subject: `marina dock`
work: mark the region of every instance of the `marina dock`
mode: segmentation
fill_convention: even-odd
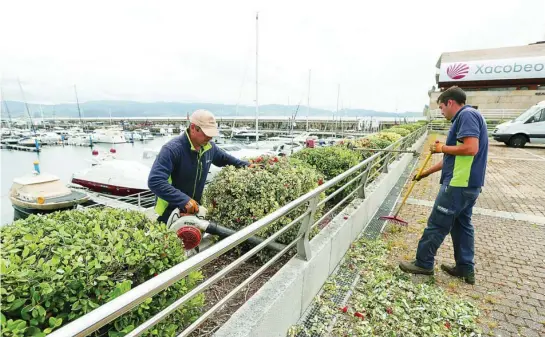
[[[33,152],[40,152],[41,150],[42,149],[34,147],[29,147],[17,145],[9,144],[0,144],[0,149],[16,150],[20,151]]]

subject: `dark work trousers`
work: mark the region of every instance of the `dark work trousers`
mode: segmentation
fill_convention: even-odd
[[[473,207],[481,191],[481,188],[465,187],[455,187],[442,185],[435,201],[431,215],[428,219],[427,225],[419,242],[416,257],[416,265],[431,270],[434,266],[434,261],[436,253],[446,236],[450,233],[452,239],[454,251],[454,256],[457,268],[464,273],[472,272],[474,268],[474,227],[471,221]]]

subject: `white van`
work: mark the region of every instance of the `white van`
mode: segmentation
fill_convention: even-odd
[[[514,147],[523,147],[528,142],[535,144],[545,144],[545,101],[541,101],[541,102],[533,106],[519,116],[515,119],[497,126],[491,136],[497,141],[504,142],[506,145]]]

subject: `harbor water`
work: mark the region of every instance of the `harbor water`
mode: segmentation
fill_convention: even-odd
[[[149,149],[157,150],[171,138],[166,136],[147,141],[138,141],[134,143],[111,144],[99,143],[92,147],[69,146],[67,145],[43,146],[40,153],[11,150],[4,149],[0,150],[1,172],[1,183],[0,187],[1,197],[1,226],[13,222],[13,210],[9,196],[9,192],[14,178],[23,176],[28,174],[32,174],[34,168],[33,163],[35,160],[39,160],[41,172],[56,175],[65,183],[70,183],[73,173],[91,166],[92,150],[98,150],[100,155],[107,155],[112,147],[116,149],[116,158],[127,160],[131,160],[138,161],[151,167],[153,163],[154,158],[143,159],[144,150]]]
[[[91,147],[72,146],[66,145],[42,146],[40,153],[4,149],[0,150],[1,172],[1,183],[0,187],[1,197],[1,220],[0,225],[5,225],[13,222],[14,211],[9,196],[9,191],[15,178],[30,174],[34,171],[33,162],[38,159],[41,173],[46,173],[56,175],[66,184],[70,183],[74,173],[91,166],[93,157],[93,150],[99,150],[99,156],[108,155],[111,148],[116,148],[115,158],[119,159],[137,161],[151,167],[155,158],[154,156],[148,156],[144,159],[144,151],[149,150],[158,151],[163,145],[175,136],[158,136],[152,140],[138,141],[131,143],[112,144],[98,143]],[[259,141],[259,148],[264,151],[271,149],[277,143],[266,141]],[[255,144],[246,144],[236,141],[222,140],[221,144],[237,143],[243,148],[256,149]]]

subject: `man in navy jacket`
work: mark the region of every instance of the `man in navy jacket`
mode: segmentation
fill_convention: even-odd
[[[237,159],[216,146],[211,140],[214,136],[219,135],[215,118],[211,112],[206,110],[197,110],[189,117],[190,125],[183,134],[171,140],[163,146],[152,167],[148,179],[148,187],[157,197],[155,211],[159,216],[158,220],[165,223],[173,210],[178,207],[182,212],[193,214],[198,212],[198,204],[200,203],[206,180],[211,164],[221,167],[231,165],[238,167],[250,166],[248,162]]]

